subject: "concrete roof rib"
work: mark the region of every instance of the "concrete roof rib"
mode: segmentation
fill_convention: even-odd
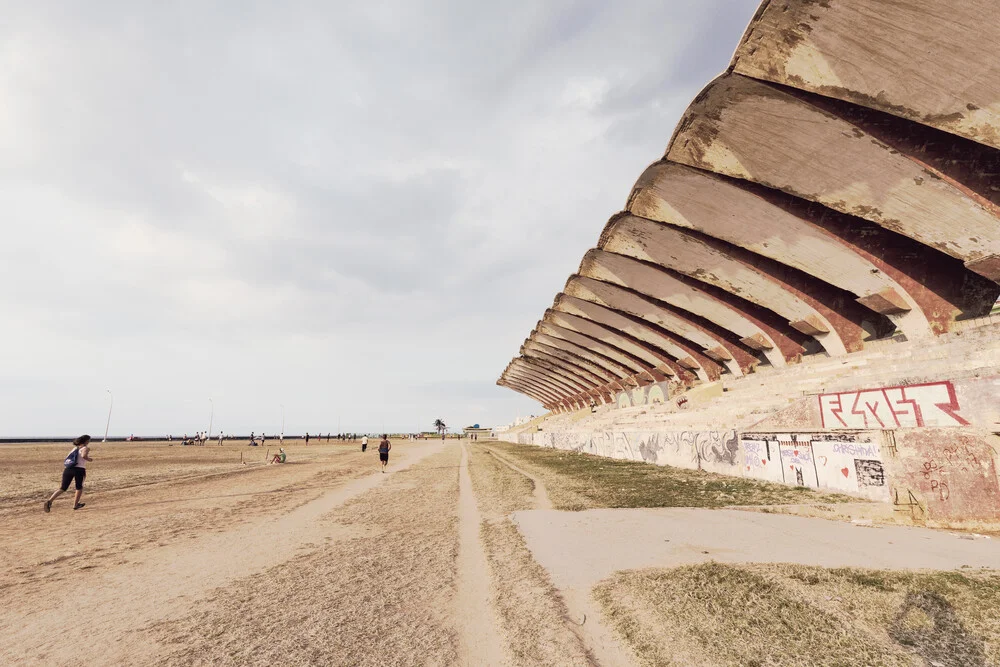
[[[611,216],[591,250],[497,382],[560,410],[582,407],[596,396],[603,401],[632,386],[668,379],[682,387],[796,362],[808,354],[844,355],[863,349],[868,341],[900,334],[910,341],[948,332],[958,320],[987,314],[1000,292],[1000,160],[1000,60],[982,61],[1000,42],[1000,22],[981,20],[993,8],[990,0],[911,0],[907,3],[763,1],[737,48],[729,68],[705,86],[683,115],[663,156],[640,175],[622,211]]]

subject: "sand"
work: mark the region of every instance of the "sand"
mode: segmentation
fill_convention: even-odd
[[[1000,567],[1000,542],[912,528],[862,528],[834,521],[729,510],[669,509],[554,511],[551,503],[570,486],[555,475],[543,476],[509,450],[490,452],[489,445],[433,440],[395,443],[386,474],[381,472],[376,451],[362,453],[356,443],[288,444],[289,464],[264,465],[265,451],[236,444],[188,448],[163,443],[95,444],[83,510],[72,511],[71,493],[60,498],[48,515],[41,503],[59,481],[65,445],[0,445],[0,664],[49,665],[300,665],[323,664],[378,665],[626,665],[637,661],[604,619],[591,594],[595,584],[620,570],[718,560],[931,568]]]

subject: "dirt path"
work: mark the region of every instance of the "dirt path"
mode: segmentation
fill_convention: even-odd
[[[539,477],[533,475],[500,454],[495,450],[491,448],[485,448],[488,452],[511,469],[519,473],[529,479],[533,485],[533,493],[535,501],[535,509],[552,509],[553,505],[548,495],[547,489]]]
[[[598,663],[604,665],[630,665],[637,664],[637,656],[626,646],[622,643],[605,619],[600,607],[592,597],[590,589],[558,588],[565,604],[571,620],[579,626],[579,633],[584,643]],[[552,506],[545,485],[540,478],[533,475],[490,448],[486,448],[490,454],[511,469],[521,474],[532,482],[536,510],[551,510]]]
[[[616,571],[652,567],[667,567],[710,561],[730,562],[795,563],[828,567],[851,566],[894,569],[1000,568],[1000,541],[913,527],[863,527],[821,519],[731,510],[675,509],[603,509],[578,512],[540,511],[517,512],[513,517],[536,559],[550,571],[557,586],[564,590],[589,591],[594,585]]]
[[[0,613],[0,661],[9,664],[36,661],[46,664],[64,664],[82,661],[109,664],[135,663],[153,647],[140,628],[182,614],[194,600],[206,597],[211,590],[292,559],[301,551],[325,542],[349,539],[359,534],[355,528],[319,521],[325,514],[384,482],[386,475],[371,474],[324,493],[284,513],[277,521],[265,513],[229,528],[216,526],[218,533],[199,531],[188,539],[128,551],[128,557],[109,566],[92,569],[78,562],[67,575],[38,582],[27,601],[23,595],[12,596]],[[392,467],[394,472],[402,471],[443,448],[439,443],[406,447]],[[127,526],[129,512],[141,514],[150,506],[123,504],[115,516],[105,515],[103,519]],[[274,473],[293,476],[307,482],[316,470],[290,466]],[[67,603],[72,604],[73,613],[86,623],[71,623],[63,611]],[[77,549],[87,552],[86,534],[77,534]],[[4,580],[10,592],[17,591],[16,581]],[[157,506],[159,514],[169,516],[170,506]],[[224,480],[227,486],[216,491],[231,491],[233,480]],[[101,518],[101,513],[94,512],[86,520]],[[56,552],[56,561],[68,559]],[[22,543],[21,554],[29,551]]]
[[[490,572],[480,539],[481,520],[468,468],[469,453],[463,443],[459,475],[460,494],[458,511],[459,519],[458,586],[456,610],[462,631],[462,663],[469,665],[491,665],[510,664],[504,653],[499,630],[499,623],[491,603],[490,586]]]

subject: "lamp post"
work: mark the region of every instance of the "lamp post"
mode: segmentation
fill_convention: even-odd
[[[280,433],[279,440],[283,442],[283,437],[285,422],[285,406],[281,403],[282,417],[281,429]]]
[[[106,430],[102,442],[106,442],[109,428],[113,405],[113,395],[109,388],[107,392],[110,398],[109,411],[106,426]]]
[[[210,419],[210,423],[208,431],[208,439],[211,439],[212,435],[212,428],[214,417],[214,402],[212,398],[209,399],[211,406]]]

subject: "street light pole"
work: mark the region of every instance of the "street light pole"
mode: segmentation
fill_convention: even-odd
[[[210,425],[208,431],[208,439],[211,439],[212,435],[212,428],[214,417],[214,402],[212,398],[209,398],[211,406],[210,419]]]
[[[113,395],[109,388],[107,392],[110,398],[109,411],[106,426],[106,430],[102,442],[106,442],[107,440],[108,433],[110,422],[113,405]]]

